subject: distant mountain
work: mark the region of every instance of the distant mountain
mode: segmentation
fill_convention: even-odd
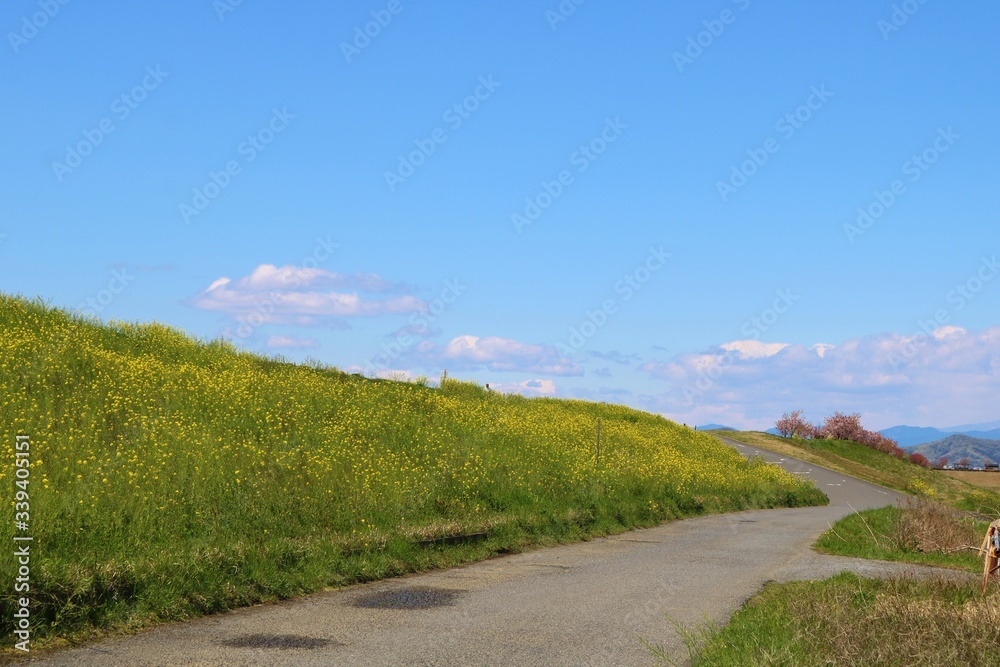
[[[979,432],[996,430],[1000,430],[1000,421],[983,423],[959,425],[941,429],[950,433],[958,433]]]
[[[951,432],[944,431],[931,427],[918,427],[902,425],[885,429],[879,432],[887,437],[893,439],[903,448],[909,448],[943,439],[951,435]]]
[[[764,432],[767,434],[776,435],[780,436],[781,435],[777,429],[772,427],[773,428],[768,429]]]
[[[954,428],[956,429],[941,429],[932,427],[896,426],[885,429],[879,432],[896,441],[903,449],[911,449],[919,445],[934,442],[958,434],[965,435],[975,438],[995,440],[1000,440],[1000,428],[991,428],[995,423],[991,423],[966,426],[979,427],[979,430]]]
[[[697,430],[715,430],[734,431],[739,430],[732,427],[712,423],[712,424],[701,425],[697,426]]]
[[[971,466],[983,466],[985,461],[1000,462],[1000,440],[976,438],[961,434],[954,434],[934,442],[922,444],[914,448],[913,452],[923,454],[933,463],[937,461],[943,456],[947,457],[952,464],[956,463],[963,458],[969,458]]]
[[[977,431],[962,431],[959,433],[975,438],[996,439],[1000,439],[1000,428],[995,429],[984,431],[981,430]]]

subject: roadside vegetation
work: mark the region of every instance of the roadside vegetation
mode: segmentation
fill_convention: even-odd
[[[441,385],[370,380],[328,367],[295,365],[242,352],[223,341],[199,342],[161,324],[97,324],[21,298],[0,297],[0,423],[4,445],[0,487],[12,503],[15,491],[15,435],[30,436],[30,499],[32,648],[110,631],[122,631],[347,584],[478,559],[560,541],[575,540],[712,512],[825,503],[825,496],[813,486],[759,460],[747,460],[713,438],[647,413],[619,406],[498,394],[468,382],[447,381]],[[0,558],[0,586],[14,591],[15,558]],[[0,616],[12,619],[15,599],[0,596]],[[0,522],[0,541],[12,545],[13,521]],[[7,623],[0,636],[10,646],[12,625]]]
[[[807,439],[790,434],[785,438],[757,432],[719,432],[741,442],[823,466],[912,495],[907,505],[854,512],[835,523],[816,543],[815,549],[829,554],[943,567],[971,573],[967,582],[947,579],[862,579],[848,572],[824,581],[769,584],[723,627],[709,624],[694,628],[677,627],[688,649],[692,666],[780,665],[879,665],[906,666],[997,665],[996,646],[1000,645],[1000,606],[996,601],[998,583],[993,580],[985,598],[981,593],[982,556],[977,552],[991,520],[1000,517],[1000,494],[946,475],[895,451],[891,440],[876,447],[851,440],[825,438],[815,429]],[[671,664],[662,650],[654,652],[664,664]]]
[[[819,465],[918,497],[927,499],[977,513],[1000,515],[1000,493],[976,486],[891,454],[852,441],[820,438],[781,437],[760,432],[721,431],[716,434],[757,447]]]
[[[865,579],[846,573],[822,581],[769,584],[724,626],[710,625],[682,631],[693,667],[743,667],[751,665],[782,667],[809,667],[827,665],[914,667],[940,666],[995,667],[1000,639],[1000,607],[994,599],[981,597],[977,584],[943,580]],[[662,664],[673,664],[661,650],[653,649]]]
[[[947,567],[974,572],[982,572],[983,561],[978,549],[989,526],[989,521],[930,501],[913,500],[905,507],[888,507],[863,511],[849,515],[834,524],[816,543],[817,550],[828,554]]]

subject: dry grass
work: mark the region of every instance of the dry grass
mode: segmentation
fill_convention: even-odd
[[[905,549],[929,553],[933,552],[950,553],[966,550],[970,551],[981,543],[983,535],[982,526],[978,526],[974,518],[964,513],[927,500],[909,499],[904,511],[900,513],[894,527],[893,542]]]
[[[994,491],[1000,491],[1000,473],[979,471],[940,471],[943,475],[986,489]]]
[[[847,573],[825,581],[769,585],[724,627],[703,629],[697,635],[703,645],[695,651],[695,666],[780,665],[803,667],[826,665],[863,666],[997,666],[1000,641],[1000,604],[995,596],[982,598],[975,581],[964,583],[942,580],[866,580]]]
[[[792,602],[792,612],[797,618],[813,621],[803,625],[823,644],[829,664],[848,665],[997,665],[996,647],[1000,644],[1000,608],[995,599],[980,599],[969,592],[969,585],[942,581],[920,584],[904,580],[892,580],[869,586],[846,587],[830,596],[805,596]]]

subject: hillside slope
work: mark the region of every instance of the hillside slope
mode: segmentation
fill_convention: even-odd
[[[942,457],[946,457],[954,464],[964,458],[968,458],[971,466],[983,466],[985,462],[1000,462],[1000,440],[977,438],[961,434],[956,434],[936,441],[918,446],[912,451],[922,454],[932,461],[937,461]]]
[[[622,406],[500,395],[466,382],[448,382],[441,388],[361,378],[330,369],[296,366],[238,351],[225,342],[200,343],[162,325],[94,324],[22,299],[0,296],[0,423],[6,444],[0,487],[13,492],[15,435],[30,438],[30,534],[39,552],[32,564],[32,620],[36,638],[106,627],[130,627],[287,596],[319,588],[454,563],[547,542],[580,538],[707,512],[824,502],[822,493],[778,468],[747,460],[712,437]],[[14,558],[0,559],[0,584],[13,591]],[[0,523],[0,539],[10,545],[16,527],[9,521]],[[476,541],[452,545],[436,538],[475,534]],[[0,614],[12,618],[14,599],[2,597]],[[597,419],[601,420],[600,458],[596,446]]]

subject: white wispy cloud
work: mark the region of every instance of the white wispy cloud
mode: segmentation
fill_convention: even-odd
[[[285,324],[301,326],[317,326],[329,318],[371,317],[386,314],[408,314],[424,312],[428,306],[425,301],[404,292],[404,287],[386,280],[375,274],[343,274],[316,268],[262,264],[257,267],[247,276],[233,280],[228,277],[218,278],[191,300],[196,308],[224,313],[236,318],[254,317],[257,324]],[[359,292],[380,296],[362,296]]]
[[[874,426],[883,427],[898,423],[936,424],[982,420],[983,415],[998,414],[995,398],[1000,390],[1000,326],[976,332],[948,325],[926,334],[889,333],[848,340],[836,345],[821,343],[811,345],[733,341],[697,353],[681,354],[666,362],[646,362],[639,370],[668,383],[668,390],[647,406],[684,422],[726,421],[766,428],[783,412],[801,407],[816,420],[836,410],[862,413]]]
[[[555,346],[524,343],[512,339],[499,337],[479,337],[471,335],[458,336],[443,344],[425,340],[415,346],[410,356],[413,361],[433,366],[444,366],[456,370],[484,369],[496,372],[520,372],[562,376],[583,374],[583,369],[572,360],[561,355]]]
[[[515,393],[530,397],[537,396],[553,396],[556,392],[556,386],[554,381],[545,379],[533,379],[519,382],[490,384],[491,389],[504,393]]]
[[[266,344],[268,348],[294,348],[298,349],[309,348],[315,348],[319,346],[319,342],[311,338],[301,338],[297,336],[273,335],[268,338]]]

